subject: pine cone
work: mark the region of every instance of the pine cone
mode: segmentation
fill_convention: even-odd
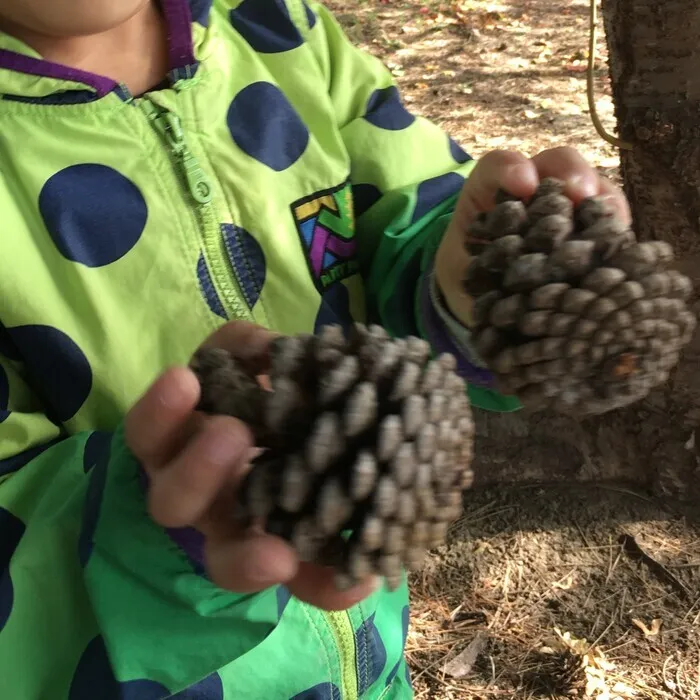
[[[201,411],[238,416],[250,425],[262,450],[240,488],[237,516],[244,523],[263,521],[266,530],[292,543],[302,559],[335,568],[337,584],[346,588],[372,573],[384,576],[392,589],[400,583],[403,568],[418,567],[426,550],[443,543],[450,522],[460,515],[463,489],[470,487],[473,427],[464,381],[455,373],[455,359],[448,354],[431,360],[429,344],[416,338],[390,339],[382,328],[357,325],[347,339],[339,326],[326,327],[319,336],[304,335],[278,338],[273,344],[269,373],[271,391],[262,391],[250,368],[243,367],[223,350],[201,349],[191,363],[202,385]]]
[[[475,219],[465,242],[472,257],[463,286],[473,298],[474,346],[496,377],[500,391],[518,395],[525,405],[581,415],[602,413],[631,403],[645,396],[653,387],[665,381],[695,329],[696,319],[685,303],[693,291],[690,279],[667,267],[673,257],[670,245],[661,241],[638,242],[633,232],[619,221],[600,198],[587,198],[576,207],[563,192],[562,182],[546,178],[528,204],[500,192],[495,208]]]

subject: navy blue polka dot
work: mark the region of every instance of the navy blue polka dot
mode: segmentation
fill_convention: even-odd
[[[19,352],[14,344],[6,327],[0,323],[0,355],[2,355],[6,358],[11,360],[18,361],[21,359]]]
[[[92,468],[83,507],[82,524],[78,540],[78,555],[81,566],[87,566],[93,548],[95,531],[97,527],[102,499],[106,482],[110,454],[109,449],[103,449],[96,456],[96,461]]]
[[[358,218],[366,212],[376,203],[381,199],[382,195],[381,191],[375,185],[367,183],[352,184],[352,192],[355,217]]]
[[[324,682],[293,696],[290,700],[341,700],[340,689],[335,685],[329,682]]]
[[[306,2],[304,2],[305,11],[308,25],[311,30],[315,26],[317,19],[315,14]]]
[[[192,20],[204,27],[208,27],[209,23],[209,17],[211,10],[213,0],[189,0],[189,2]]]
[[[384,670],[387,660],[387,652],[378,630],[374,622],[374,614],[361,624],[355,633],[356,659],[356,668],[358,680],[358,692],[361,697],[379,678]]]
[[[457,163],[462,164],[472,159],[452,137],[448,137],[450,151],[453,158]]]
[[[9,400],[9,381],[6,373],[3,367],[0,365],[0,424],[9,416],[8,406]]]
[[[222,681],[218,673],[213,673],[201,681],[184,690],[172,695],[171,700],[223,700],[224,694]]]
[[[388,686],[392,683],[398,672],[402,663],[404,663],[403,650],[405,647],[408,634],[410,618],[409,606],[404,606],[402,610],[402,656],[389,673],[386,680],[386,686]],[[410,686],[410,674],[406,666],[406,678]]]
[[[42,397],[46,404],[46,410],[52,420],[59,422],[67,421],[75,415],[87,398],[92,388],[92,372],[88,360],[78,346],[64,333],[56,328],[40,325],[27,325],[8,329],[10,337],[21,354],[26,366],[31,382]]]
[[[280,89],[268,82],[256,82],[247,86],[236,95],[228,110],[227,122],[233,140],[242,151],[259,162],[278,172],[290,167],[302,156],[309,142],[309,132],[299,116]]]
[[[99,267],[113,263],[123,257],[136,245],[144,230],[148,215],[146,203],[140,190],[135,184],[111,167],[97,164],[79,164],[64,169],[52,176],[44,185],[39,197],[39,208],[47,229],[59,251],[69,260],[91,267]]]
[[[412,219],[412,223],[416,222],[424,216],[432,209],[460,191],[464,183],[464,177],[454,172],[450,172],[425,181],[420,184],[418,188],[416,205]]]
[[[375,90],[368,101],[366,113],[364,118],[373,125],[383,129],[395,131],[407,128],[415,121],[415,116],[409,113],[402,102],[398,88],[394,85],[384,88]]]
[[[102,459],[108,459],[112,437],[112,433],[101,431],[94,431],[88,438],[85,444],[83,454],[83,468],[86,473]]]
[[[224,224],[221,228],[227,254],[248,307],[252,309],[258,300],[266,278],[266,262],[262,247],[252,235],[242,228],[231,224]]]
[[[282,616],[286,607],[291,599],[291,593],[286,586],[278,586],[276,590],[277,609],[278,621]]]
[[[21,520],[6,510],[0,507],[0,631],[4,627],[11,613],[14,597],[14,591],[9,569],[12,557],[26,529]]]
[[[201,254],[197,263],[197,275],[201,293],[211,311],[219,317],[226,319],[227,315],[220,298],[215,288],[204,256]]]
[[[67,700],[91,700],[97,696],[102,700],[121,700],[116,680],[108,658],[107,651],[102,637],[98,636],[90,641],[80,658],[72,679]]]
[[[405,663],[404,669],[406,684],[410,687],[412,686],[411,675],[410,669],[407,663]]]
[[[350,300],[348,288],[340,282],[336,282],[324,292],[315,321],[314,331],[317,335],[323,327],[329,325],[341,325],[346,332],[350,329],[354,322],[353,321],[350,310]]]
[[[165,700],[166,698],[170,700],[174,697],[166,687],[156,681],[148,680],[133,680],[124,682],[118,685],[119,700]]]
[[[244,0],[238,7],[230,12],[230,20],[233,26],[255,51],[266,54],[283,52],[299,47],[303,42],[301,35],[291,19],[284,0]]]

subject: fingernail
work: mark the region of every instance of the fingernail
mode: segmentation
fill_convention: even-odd
[[[241,457],[241,440],[231,433],[223,432],[212,437],[206,445],[206,453],[207,461],[214,465],[221,465],[228,464]]]
[[[295,575],[298,568],[298,562],[289,552],[282,552],[277,548],[269,548],[269,537],[263,536],[250,542],[252,556],[249,559],[247,566],[247,575],[251,582],[258,584],[266,584],[271,585],[288,581]],[[264,545],[268,549],[264,552],[258,551],[253,554],[252,550]]]
[[[570,193],[577,197],[582,199],[595,196],[597,193],[597,188],[595,183],[589,178],[582,175],[574,175],[567,178],[566,183]]]
[[[192,392],[192,383],[191,378],[186,372],[175,371],[168,376],[163,383],[160,393],[160,399],[163,404],[169,408],[176,408],[189,398]]]
[[[533,168],[530,164],[522,163],[507,166],[502,177],[501,185],[507,192],[513,196],[522,197],[530,196],[534,191],[537,185],[536,175]]]

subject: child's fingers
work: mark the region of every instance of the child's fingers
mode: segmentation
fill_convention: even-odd
[[[628,201],[621,190],[614,183],[607,179],[600,177],[599,188],[600,194],[605,197],[610,206],[620,219],[623,222],[627,225],[632,224],[632,216],[630,206]]]
[[[600,179],[598,174],[576,149],[568,147],[559,147],[543,151],[533,157],[531,161],[535,164],[540,179],[551,177],[559,179],[565,182],[565,191],[576,203],[587,197],[595,196],[599,193]]]
[[[149,507],[152,518],[164,527],[183,527],[194,523],[204,516],[223,487],[230,488],[244,473],[253,444],[252,436],[248,428],[238,420],[225,416],[212,416],[202,420],[199,429],[170,463],[152,473],[149,491]]]
[[[148,390],[131,409],[125,419],[125,440],[130,449],[143,465],[150,477],[152,470],[165,462],[171,455],[173,442],[178,439],[199,399],[200,389],[196,376],[188,369],[183,367],[175,367],[165,372]]]
[[[215,347],[225,349],[235,357],[246,363],[253,364],[260,373],[268,369],[269,359],[269,348],[271,341],[278,335],[261,326],[245,321],[233,321],[222,326],[209,337],[204,345],[210,347]]]
[[[360,602],[376,591],[381,581],[378,577],[369,577],[365,582],[346,591],[339,591],[334,584],[334,575],[331,569],[307,563],[302,563],[296,576],[287,585],[291,593],[299,599],[309,604],[324,610],[345,610]]]
[[[208,575],[216,585],[227,590],[239,593],[255,593],[271,586],[285,583],[294,577],[298,570],[299,564],[298,558],[290,546],[280,539],[267,534],[253,534],[238,538],[232,537],[223,538],[211,537],[207,539],[206,562]]]
[[[532,162],[524,155],[515,151],[495,150],[487,153],[480,159],[469,179],[465,188],[471,201],[477,212],[486,210],[493,206],[495,194],[502,188],[514,196],[526,198],[533,194],[538,184],[537,170]]]

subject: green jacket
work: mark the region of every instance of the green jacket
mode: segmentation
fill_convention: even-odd
[[[351,46],[326,9],[295,0],[161,0],[171,44],[168,81],[139,98],[109,79],[49,63],[12,37],[0,35],[0,210],[2,214],[0,281],[0,697],[7,700],[160,699],[332,700],[412,697],[403,651],[409,620],[407,589],[381,590],[347,613],[325,613],[298,602],[281,586],[256,595],[236,595],[216,588],[205,576],[197,532],[160,529],[148,518],[138,465],[124,446],[121,421],[127,409],[167,365],[187,362],[196,346],[227,319],[248,319],[285,333],[314,331],[326,323],[379,320],[394,334],[423,333],[441,350],[452,342],[426,292],[431,259],[472,161],[440,128],[407,112],[386,69]],[[486,407],[509,411],[516,405],[488,389],[489,375],[460,357],[464,372],[483,386],[471,398]]]

